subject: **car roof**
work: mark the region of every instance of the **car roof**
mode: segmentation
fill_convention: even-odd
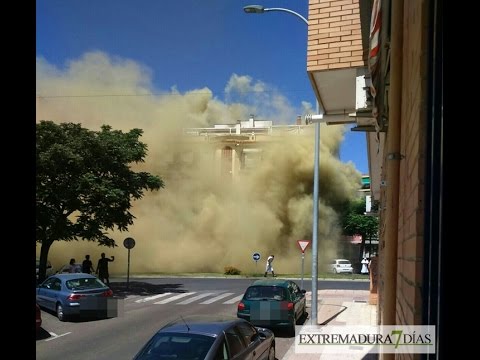
[[[75,263],[72,265],[77,266],[82,266],[82,263]],[[68,267],[71,265],[69,264],[65,264],[61,267]]]
[[[63,270],[68,269],[70,268],[70,264],[66,264],[62,265],[59,269],[59,270]],[[73,264],[75,268],[81,268],[83,265],[80,263],[75,263]]]
[[[293,282],[292,281],[283,279],[260,279],[262,280],[257,280],[250,286],[276,286],[287,287],[289,283]]]
[[[190,316],[186,317],[182,317],[175,320],[162,327],[156,334],[169,332],[182,333],[190,333],[215,337],[233,325],[240,323],[248,323],[246,320],[230,316]]]
[[[56,277],[62,280],[69,280],[81,278],[95,278],[97,277],[90,274],[84,273],[60,273],[62,274],[57,274],[50,276],[52,277]]]

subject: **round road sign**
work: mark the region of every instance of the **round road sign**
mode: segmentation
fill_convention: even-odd
[[[254,253],[253,256],[252,255],[254,261],[256,261],[260,260],[261,257],[259,253]]]
[[[129,237],[127,237],[124,241],[123,243],[124,247],[128,249],[132,249],[135,245],[135,240],[133,238]]]

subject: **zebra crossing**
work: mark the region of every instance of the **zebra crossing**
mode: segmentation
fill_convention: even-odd
[[[230,305],[238,303],[242,299],[243,295],[230,292],[221,291],[209,292],[200,292],[193,291],[189,292],[179,293],[170,292],[144,297],[134,300],[135,303],[151,303],[157,305],[169,304],[180,305],[186,305],[196,303],[203,305],[207,305],[215,303],[219,304]]]

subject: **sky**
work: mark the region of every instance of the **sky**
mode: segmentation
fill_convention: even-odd
[[[213,97],[226,104],[257,101],[259,92],[271,91],[284,97],[290,117],[280,121],[293,123],[297,114],[303,115],[314,110],[316,101],[306,71],[306,46],[307,26],[298,16],[284,12],[269,12],[262,14],[247,14],[242,10],[245,5],[260,4],[266,7],[286,8],[308,18],[308,0],[265,0],[257,2],[250,0],[103,0],[96,1],[74,0],[37,0],[36,17],[36,56],[61,71],[90,52],[101,52],[109,56],[112,60],[129,61],[142,67],[145,72],[144,86],[149,93],[159,94],[168,93],[174,90],[180,93],[210,91]],[[340,159],[345,162],[352,161],[362,174],[368,173],[365,133],[346,131],[340,149]],[[233,76],[244,76],[251,89],[247,92],[232,94],[228,88]],[[253,114],[258,118],[270,117],[277,112],[266,104],[262,114]],[[69,96],[92,96],[92,91],[82,94],[69,94]],[[39,93],[37,88],[37,96],[48,96],[53,94]],[[96,94],[118,96],[123,94]]]
[[[181,134],[184,127],[211,127],[215,124],[231,124],[253,115],[256,119],[273,121],[274,125],[294,124],[297,116],[312,113],[316,102],[306,71],[306,25],[300,18],[285,12],[247,14],[242,10],[249,2],[240,0],[43,0],[37,3],[36,91],[36,121],[73,122],[98,131],[103,124],[125,132],[135,127],[145,130],[140,140],[149,147],[145,163],[133,165],[134,170],[146,171],[161,177],[167,185],[161,190],[147,193],[144,198],[132,204],[132,212],[136,218],[127,234],[115,231],[109,233],[120,246],[105,250],[88,241],[75,242],[55,241],[48,258],[56,269],[74,258],[80,263],[86,253],[96,262],[102,250],[116,259],[110,266],[112,273],[125,271],[126,252],[121,244],[126,236],[136,239],[131,270],[137,272],[218,272],[225,266],[234,266],[245,272],[256,270],[251,255],[258,251],[264,259],[273,252],[279,273],[298,273],[300,255],[296,240],[312,238],[314,139],[312,126],[305,128],[306,136],[285,136],[279,141],[258,142],[264,147],[261,160],[252,172],[245,171],[228,182],[215,171],[208,142],[190,142]],[[367,172],[365,134],[346,131],[344,127],[321,124],[320,144],[319,259],[335,258],[341,231],[335,206],[354,197],[361,185],[361,174]],[[307,0],[276,1],[265,0],[262,5],[287,8],[307,17]]]

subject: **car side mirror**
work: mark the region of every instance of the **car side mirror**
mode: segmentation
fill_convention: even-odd
[[[267,338],[266,334],[260,331],[258,333],[252,336],[251,340],[252,342],[257,340],[258,337],[261,341],[263,341]]]

